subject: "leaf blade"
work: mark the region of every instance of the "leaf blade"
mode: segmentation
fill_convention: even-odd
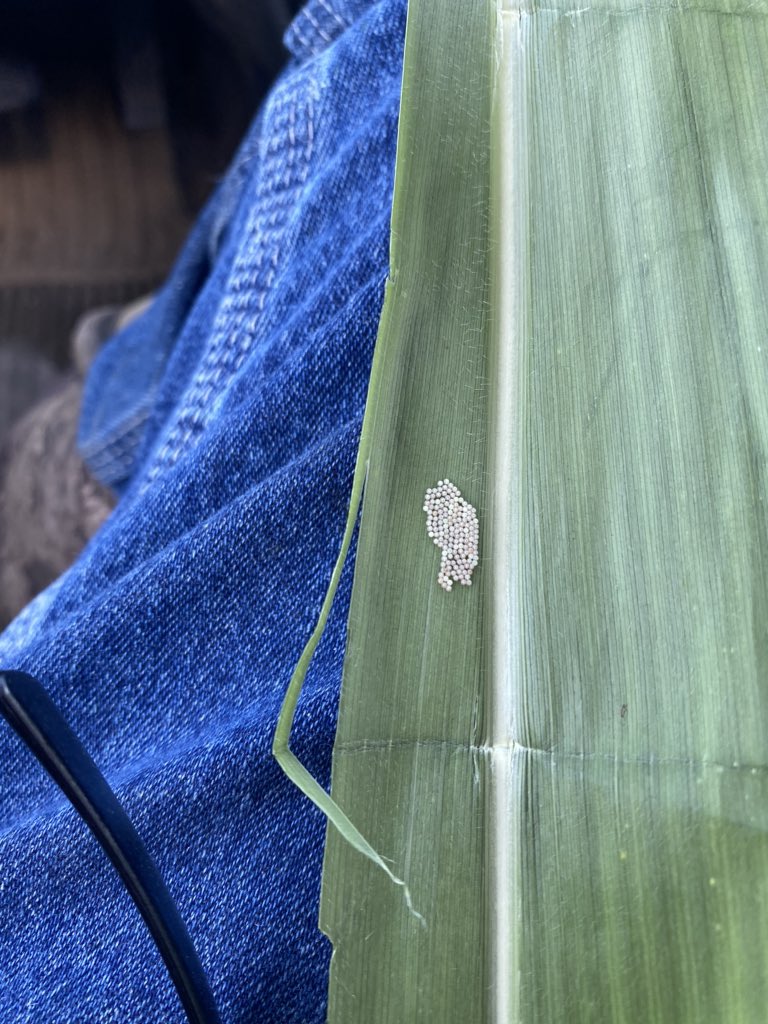
[[[768,378],[762,347],[768,325],[765,170],[768,166],[766,7],[729,0],[721,9],[609,2],[578,11],[556,1],[545,8],[485,5],[411,4],[393,228],[393,282],[380,339],[382,374],[355,582],[334,774],[334,792],[407,878],[429,927],[419,935],[396,906],[388,886],[329,834],[321,921],[334,943],[329,1020],[710,1021],[761,1021],[768,989],[766,964],[768,667],[764,468],[768,445]],[[425,488],[448,475],[480,511],[482,561],[472,595],[434,593],[436,565],[418,514]],[[510,136],[492,153],[490,130]],[[491,117],[494,81],[501,110]]]

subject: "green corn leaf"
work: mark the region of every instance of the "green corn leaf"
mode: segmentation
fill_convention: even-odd
[[[365,486],[331,794],[311,793],[338,827],[328,831],[320,923],[334,944],[328,1018],[334,1022],[466,1021],[535,1024],[763,1024],[768,1004],[768,17],[767,0],[669,1],[601,0],[588,6],[483,0],[410,0],[392,227],[391,266],[355,483],[356,502]],[[440,552],[426,535],[424,492],[447,477],[478,511],[481,557],[470,587],[439,588]],[[293,683],[275,750],[287,765],[290,720],[310,648]],[[408,885],[411,906],[386,872]]]

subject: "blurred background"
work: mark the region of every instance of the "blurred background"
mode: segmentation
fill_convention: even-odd
[[[226,169],[258,105],[286,59],[281,38],[302,0],[0,0],[0,628],[69,565],[109,512],[114,499],[90,477],[76,452],[75,439],[83,375],[99,346],[163,280],[197,213]]]
[[[194,217],[225,169],[259,102],[286,57],[280,40],[299,3],[283,0],[0,0],[0,435],[72,366],[71,331],[80,314],[99,305],[122,305],[150,291],[162,280]]]

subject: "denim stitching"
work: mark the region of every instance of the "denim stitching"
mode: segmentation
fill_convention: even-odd
[[[329,45],[333,42],[333,38],[327,34],[317,19],[312,14],[311,9],[308,5],[304,12],[307,19],[313,26],[322,40]]]
[[[342,18],[337,11],[332,8],[326,0],[317,0],[318,5],[325,10],[340,27],[345,30],[351,25],[347,20]]]
[[[193,381],[183,404],[148,472],[145,487],[163,470],[173,466],[201,433],[215,411],[216,400],[241,367],[253,344],[257,328],[252,308],[262,313],[276,276],[281,252],[281,243],[295,196],[306,182],[315,148],[315,100],[320,93],[314,77],[307,77],[303,108],[304,119],[302,137],[297,134],[300,88],[277,94],[267,121],[268,132],[275,131],[272,141],[263,148],[265,171],[256,189],[256,201],[245,230],[245,236],[258,239],[258,248],[252,257],[235,265],[231,279],[232,295],[226,294],[218,315],[215,336]],[[234,330],[230,327],[233,317],[237,325]]]

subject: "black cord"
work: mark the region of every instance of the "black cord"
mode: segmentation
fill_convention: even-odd
[[[162,956],[191,1024],[220,1024],[220,1019],[205,975],[186,928],[158,870],[127,815],[99,770],[40,683],[27,673],[3,671],[0,675],[0,712],[66,795],[101,845],[120,876],[143,918]]]

